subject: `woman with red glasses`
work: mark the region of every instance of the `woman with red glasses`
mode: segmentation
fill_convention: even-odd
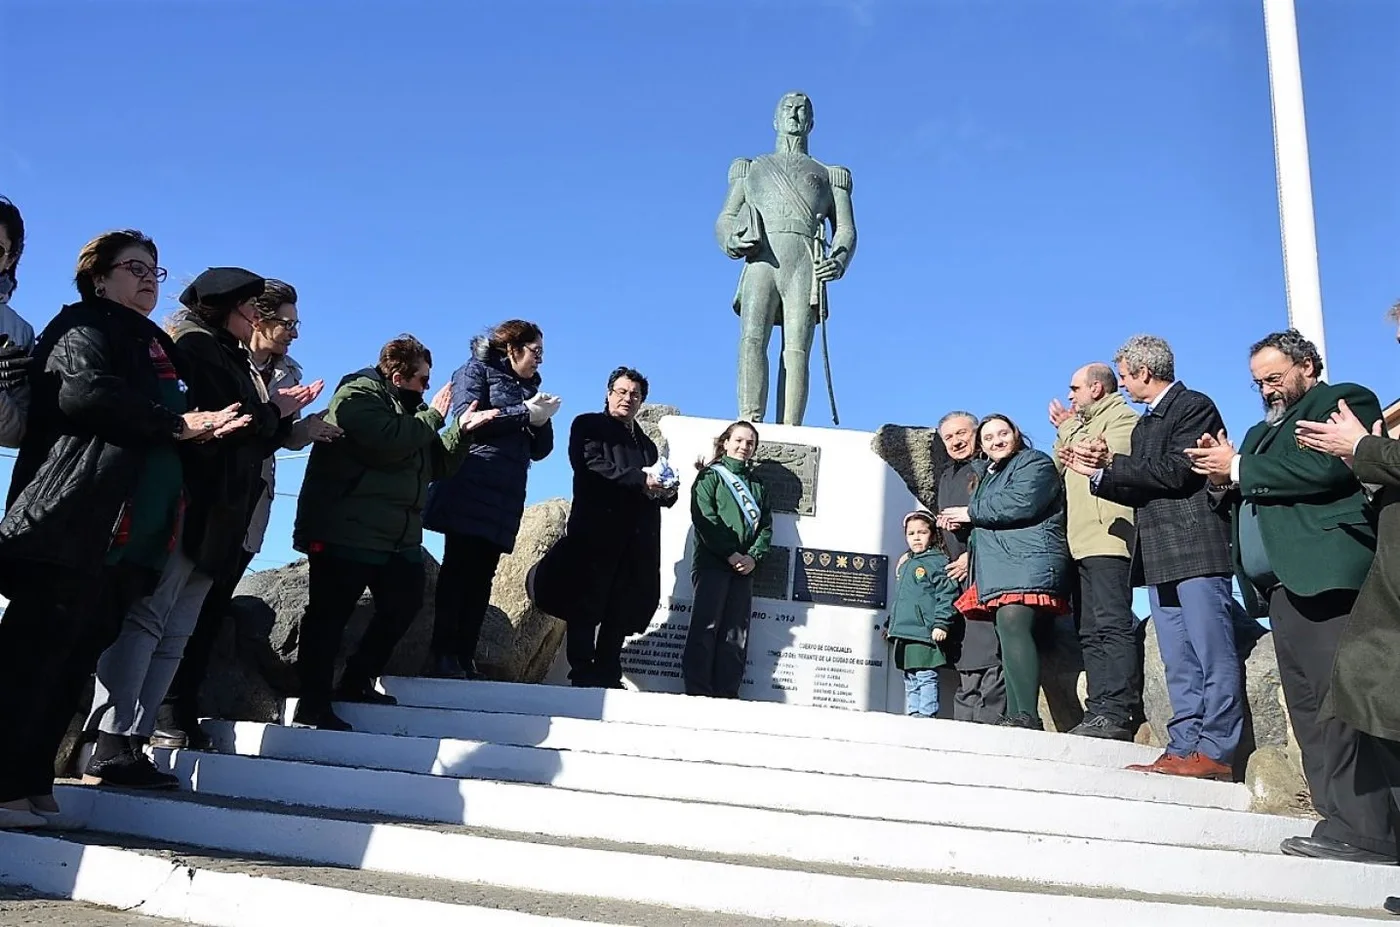
[[[248,425],[237,408],[189,411],[173,343],[149,318],[166,272],[158,266],[156,245],[141,232],[126,230],[99,235],[80,251],[75,278],[81,301],[64,307],[40,335],[32,355],[30,416],[13,473],[4,520],[0,522],[0,589],[10,600],[0,624],[0,727],[7,741],[0,753],[0,827],[37,827],[59,811],[52,794],[54,757],[100,654],[117,636],[129,606],[154,590],[169,558],[183,491],[183,469],[177,448],[196,440],[218,442]]]

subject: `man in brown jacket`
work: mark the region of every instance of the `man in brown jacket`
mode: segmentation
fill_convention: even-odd
[[[1132,740],[1142,698],[1142,674],[1137,622],[1132,610],[1131,560],[1134,538],[1133,509],[1094,496],[1087,477],[1066,468],[1059,461],[1059,449],[1102,437],[1113,454],[1130,454],[1131,433],[1140,418],[1118,391],[1117,376],[1107,364],[1092,363],[1074,372],[1069,388],[1070,409],[1055,400],[1050,405],[1050,421],[1057,427],[1056,460],[1064,478],[1070,551],[1077,570],[1079,633],[1087,686],[1085,719],[1069,733],[1105,739]]]

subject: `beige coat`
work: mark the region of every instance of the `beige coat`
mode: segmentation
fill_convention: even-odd
[[[1071,556],[1075,561],[1096,556],[1131,557],[1134,544],[1133,509],[1100,498],[1092,494],[1087,477],[1063,468],[1056,456],[1056,464],[1061,470],[1065,486],[1068,521],[1067,532]],[[1131,435],[1140,417],[1120,394],[1116,393],[1097,402],[1082,418],[1078,413],[1059,426],[1055,449],[1103,436],[1112,454],[1130,454]]]

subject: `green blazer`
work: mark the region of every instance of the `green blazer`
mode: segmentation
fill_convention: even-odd
[[[1311,596],[1335,589],[1360,589],[1374,556],[1376,537],[1362,487],[1348,466],[1339,458],[1297,446],[1294,424],[1300,420],[1325,421],[1343,398],[1367,428],[1382,415],[1379,403],[1373,392],[1352,382],[1333,386],[1320,381],[1294,405],[1276,427],[1260,421],[1248,431],[1238,449],[1240,455],[1238,488],[1216,499],[1217,505],[1228,505],[1234,518],[1231,530],[1232,552],[1237,578],[1251,614],[1264,615],[1268,609],[1244,574],[1239,551],[1239,515],[1241,503],[1248,500],[1257,506],[1258,524],[1270,565],[1283,586],[1297,595]]]

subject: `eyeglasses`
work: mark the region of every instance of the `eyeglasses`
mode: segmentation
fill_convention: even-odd
[[[300,319],[289,319],[278,316],[274,316],[267,320],[278,325],[290,332],[295,333],[299,333]]]
[[[530,353],[535,358],[537,362],[542,362],[544,355],[543,346],[531,344],[524,346],[524,349]]]
[[[1284,371],[1272,374],[1262,379],[1251,379],[1252,388],[1258,391],[1262,391],[1265,387],[1276,388],[1283,384],[1288,374],[1298,366],[1296,362]]]
[[[637,390],[625,390],[614,388],[610,391],[622,398],[630,399],[641,402],[644,398],[644,394]]]
[[[164,282],[167,277],[166,269],[159,267],[153,267],[139,260],[133,259],[114,264],[113,269],[120,267],[126,269],[134,278],[143,279],[149,275],[154,275],[156,282]]]

